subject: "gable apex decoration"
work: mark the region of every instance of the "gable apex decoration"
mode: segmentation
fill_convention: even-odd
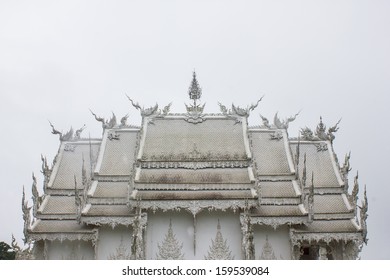
[[[191,82],[191,84],[188,91],[189,97],[191,99],[194,101],[194,106],[196,106],[196,101],[200,99],[202,94],[202,90],[200,87],[196,77],[196,73],[197,72],[193,71],[193,78]]]
[[[307,127],[301,129],[300,132],[302,140],[307,141],[328,141],[332,144],[335,137],[334,133],[338,131],[339,127],[340,126],[338,126],[341,121],[341,119],[333,126],[327,129],[326,130],[326,125],[323,123],[322,116],[320,116],[320,121],[316,128],[315,133],[309,128]]]
[[[203,105],[199,104],[197,104],[197,101],[199,101],[202,94],[202,89],[201,89],[197,80],[195,70],[193,73],[193,78],[190,85],[188,92],[189,96],[189,98],[193,100],[193,104],[189,105],[185,104],[186,110],[187,111],[185,121],[186,121],[193,124],[201,123],[205,121],[206,119],[204,118],[205,114],[203,114],[205,103]]]

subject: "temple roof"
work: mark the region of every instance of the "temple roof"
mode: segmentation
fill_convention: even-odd
[[[300,157],[299,161],[302,162],[304,161],[304,155],[306,154],[307,162],[307,171],[308,181],[313,173],[314,176],[314,184],[315,188],[328,187],[337,188],[343,185],[344,183],[341,179],[332,146],[329,142],[325,141],[316,141],[312,142],[302,141],[299,143]],[[296,148],[299,142],[293,141],[290,145],[294,158],[296,155]],[[299,170],[302,177],[303,168]]]
[[[74,190],[75,185],[74,176],[81,181],[83,161],[84,159],[84,166],[87,173],[90,173],[91,168],[91,157],[92,161],[96,160],[97,155],[100,145],[100,141],[78,140],[80,141],[62,142],[59,151],[56,162],[53,168],[53,173],[48,184],[48,188],[56,190],[60,189],[65,190]]]
[[[286,133],[281,130],[272,130],[268,129],[264,130],[255,130],[251,129],[249,134],[253,157],[255,161],[257,169],[256,170],[258,175],[273,175],[290,174],[294,172],[294,168],[288,145],[288,141]]]
[[[131,171],[134,160],[136,143],[138,135],[138,129],[109,129],[111,130],[106,130],[104,136],[97,164],[95,169],[95,173],[97,173],[101,176],[109,175],[120,176],[129,176]]]
[[[194,103],[186,106],[187,114],[169,114],[170,104],[160,110],[157,105],[145,109],[129,98],[133,106],[141,111],[142,121],[141,127],[126,125],[127,115],[117,125],[115,114],[108,122],[93,113],[95,119],[102,123],[104,133],[102,139],[81,139],[79,133],[74,138],[72,131],[64,135],[60,134],[61,145],[52,170],[45,166],[48,183],[45,189],[45,196],[35,213],[37,220],[30,231],[35,238],[42,233],[92,233],[92,228],[84,225],[129,225],[133,223],[137,208],[146,211],[189,210],[194,216],[204,209],[243,211],[249,209],[249,216],[253,223],[274,226],[289,224],[296,234],[339,232],[356,232],[361,229],[350,219],[355,217],[356,209],[334,152],[332,143],[337,126],[326,132],[322,120],[315,135],[306,127],[303,139],[289,139],[287,130],[289,122],[295,120],[297,114],[281,122],[276,113],[273,126],[262,115],[263,125],[249,128],[247,120],[249,114],[259,103],[243,108],[233,105],[231,110],[220,104],[221,114],[203,114],[204,105],[196,103],[200,97],[200,88],[191,93]],[[52,126],[54,132],[60,133]]]
[[[248,157],[244,141],[244,132],[242,124],[237,123],[233,120],[222,117],[216,117],[208,118],[203,122],[195,125],[186,121],[184,117],[176,116],[168,117],[161,119],[155,119],[152,124],[147,123],[147,128],[143,131],[146,133],[143,140],[143,146],[138,157],[145,161],[200,161],[205,160],[209,161],[218,160],[244,160]]]

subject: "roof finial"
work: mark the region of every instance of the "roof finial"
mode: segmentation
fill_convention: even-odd
[[[191,100],[192,99],[194,102],[194,106],[196,106],[196,101],[201,98],[202,93],[202,89],[200,87],[196,77],[196,73],[194,69],[193,74],[193,78],[190,86],[189,89],[188,93]]]
[[[193,104],[188,106],[185,104],[187,112],[186,117],[187,117],[185,120],[190,123],[196,124],[205,121],[204,115],[203,112],[205,105],[205,104],[201,105],[197,104],[197,100],[201,99],[202,91],[196,78],[196,74],[194,70],[193,72],[193,78],[190,86],[188,91],[189,97],[193,100]]]

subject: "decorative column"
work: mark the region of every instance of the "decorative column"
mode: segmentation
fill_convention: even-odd
[[[138,213],[134,220],[132,224],[133,228],[131,247],[131,259],[138,260],[144,260],[145,258],[145,252],[144,235],[144,231],[146,227],[147,221],[147,214],[145,213],[141,213],[141,209],[139,208],[137,209]]]
[[[244,256],[245,260],[251,260],[255,259],[255,248],[253,240],[253,230],[249,215],[247,211],[246,211],[240,215],[240,219],[242,236],[242,249]]]

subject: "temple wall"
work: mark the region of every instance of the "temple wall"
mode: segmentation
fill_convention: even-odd
[[[198,214],[195,221],[191,213],[184,211],[177,212],[173,211],[148,213],[148,224],[146,232],[146,259],[156,259],[159,252],[158,244],[161,246],[168,232],[170,220],[173,232],[179,244],[183,244],[182,251],[184,255],[184,259],[204,259],[207,254],[212,243],[211,240],[216,238],[218,218],[220,222],[222,237],[226,240],[232,255],[236,259],[241,259],[241,233],[239,219],[239,214],[228,211],[224,212],[220,211],[210,211],[205,210]]]
[[[131,252],[131,243],[132,229],[124,226],[118,226],[113,229],[108,226],[102,226],[99,230],[99,237],[97,251],[97,259],[106,260],[106,259],[121,258],[121,256],[130,256]]]
[[[269,226],[258,225],[254,225],[253,229],[254,229],[255,256],[255,259],[262,259],[262,253],[264,258],[272,258],[273,256],[277,259],[283,259],[287,260],[291,259],[291,247],[289,234],[289,230],[288,226],[283,226],[279,227],[275,230]],[[264,247],[267,241],[267,239],[271,249],[272,249],[271,254],[267,254],[267,250]]]
[[[231,252],[231,256],[235,259],[242,259],[242,252],[241,248],[242,236],[239,216],[238,212],[234,213],[231,211],[211,211],[213,212],[206,211],[202,211],[197,217],[197,246],[198,250],[197,259],[203,259],[207,256],[209,251],[212,244],[212,240],[216,239],[218,219],[220,223],[222,236],[228,245]]]
[[[47,241],[48,248],[47,253],[48,251],[48,259],[55,260],[89,260],[94,259],[94,252],[93,247],[91,242],[81,241],[70,241],[66,240],[61,242],[59,241]]]

